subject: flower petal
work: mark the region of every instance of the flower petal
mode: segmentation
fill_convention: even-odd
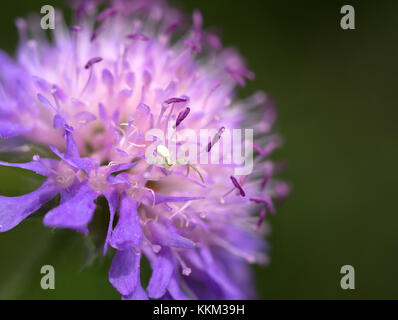
[[[146,292],[143,288],[139,279],[138,279],[136,287],[130,295],[124,296],[123,295],[122,300],[148,300],[148,296]]]
[[[156,199],[155,203],[156,205],[164,203],[175,202],[185,202],[189,201],[205,199],[204,197],[180,197],[168,196],[160,194],[156,194]]]
[[[87,226],[91,220],[96,206],[94,201],[99,195],[86,183],[81,184],[75,195],[70,199],[52,210],[44,217],[44,224],[51,227],[68,228],[80,231],[84,233],[88,233]]]
[[[129,248],[122,251],[118,250],[115,255],[113,259],[109,274],[109,281],[123,296],[127,296],[133,292],[137,285],[140,272],[140,264],[141,252],[136,252],[134,248]]]
[[[59,191],[51,182],[46,181],[40,188],[36,190],[31,193],[21,196],[15,197],[8,197],[0,196],[0,232],[4,232],[9,230],[16,226],[24,219],[37,210],[43,205],[49,201],[56,196]]]
[[[8,121],[0,121],[0,138],[6,139],[19,135],[23,134],[30,130],[32,128],[29,126],[27,126],[10,122]]]
[[[40,161],[34,161],[26,163],[9,163],[1,161],[0,160],[0,164],[1,166],[14,167],[24,169],[35,172],[36,173],[43,176],[48,177],[51,173],[51,168],[56,168],[58,161],[53,159],[40,159]]]
[[[138,204],[136,201],[126,194],[123,194],[120,201],[120,212],[118,224],[115,228],[112,233],[111,242],[110,242],[112,246],[120,250],[126,249],[128,247],[136,247],[140,245],[142,241],[142,230],[140,222],[138,218],[137,212]]]
[[[137,162],[132,162],[134,163],[127,163],[117,164],[110,167],[110,172],[113,173],[120,171],[124,171],[129,169],[137,165]]]
[[[180,286],[179,284],[179,280],[177,274],[175,273],[172,277],[169,283],[168,287],[168,291],[172,298],[176,300],[189,300],[189,297],[182,291]]]
[[[113,225],[114,218],[117,208],[119,200],[119,196],[118,192],[115,190],[112,192],[107,192],[103,195],[107,198],[110,214],[110,220],[109,222],[107,234],[104,247],[104,251],[103,254],[106,255],[108,248],[110,243]]]
[[[161,251],[156,257],[156,260],[154,261],[152,266],[153,272],[148,285],[147,289],[149,297],[157,299],[162,297],[166,292],[167,288],[169,284],[174,271],[174,267],[173,258],[170,249],[164,247]]]
[[[161,224],[154,221],[151,221],[146,224],[145,232],[146,231],[148,232],[147,237],[153,244],[157,244],[163,246],[181,248],[187,249],[191,249],[195,248],[195,243],[188,239],[178,234],[175,230],[171,230],[165,226]]]

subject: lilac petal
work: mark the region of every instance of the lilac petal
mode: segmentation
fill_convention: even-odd
[[[80,152],[79,154],[78,148],[71,132],[66,131],[66,146],[65,157],[72,158],[79,158],[80,156]]]
[[[105,84],[108,88],[110,90],[112,90],[114,83],[114,78],[112,74],[108,69],[104,69],[102,72],[102,79]]]
[[[28,194],[16,197],[8,197],[0,196],[0,232],[4,232],[9,230],[16,226],[23,220],[40,208],[43,205],[55,197],[59,191],[51,182],[47,181],[46,180],[40,188]]]
[[[48,108],[54,110],[56,113],[57,111],[57,109],[53,106],[49,100],[39,93],[38,95],[37,93],[38,100],[44,105]]]
[[[104,195],[108,202],[109,209],[110,213],[110,220],[109,222],[107,234],[105,242],[103,255],[106,255],[110,242],[113,225],[114,218],[117,208],[119,200],[119,195],[117,191],[112,191],[114,192],[106,192]]]
[[[99,195],[86,183],[80,184],[80,186],[75,195],[67,201],[50,211],[44,218],[44,224],[51,227],[68,228],[80,231],[84,233],[88,233],[87,226],[91,220],[96,206],[94,201]]]
[[[128,170],[129,169],[133,167],[138,163],[136,162],[132,163],[129,163],[117,164],[110,167],[110,172],[113,173],[120,171]]]
[[[60,204],[62,204],[68,201],[74,197],[79,190],[80,184],[81,183],[77,180],[79,179],[75,179],[73,183],[70,187],[65,189],[61,189],[60,194]]]
[[[176,202],[185,202],[189,201],[205,199],[204,197],[178,197],[168,196],[160,194],[156,194],[156,199],[155,204],[158,205],[163,203]]]
[[[108,114],[107,114],[105,106],[101,103],[99,103],[99,106],[98,104],[100,119],[103,121],[101,122],[107,123],[108,121]]]
[[[179,279],[178,278],[177,274],[174,274],[172,278],[170,280],[168,287],[168,291],[172,298],[176,300],[189,300],[189,297],[182,291],[178,282]]]
[[[55,168],[57,165],[59,161],[52,159],[41,159],[38,161],[34,161],[26,163],[9,163],[1,161],[0,160],[0,165],[3,166],[10,167],[14,167],[24,169],[35,172],[36,173],[43,176],[48,177],[51,173],[51,168]]]
[[[124,194],[121,198],[120,203],[120,211],[119,220],[117,225],[113,231],[110,242],[112,246],[120,250],[124,250],[128,247],[137,247],[141,244],[142,240],[142,231],[140,222],[138,218],[137,211],[138,206],[137,202],[128,195]]]
[[[74,115],[75,120],[81,124],[87,124],[87,123],[95,121],[97,118],[93,113],[85,111],[83,111]]]
[[[148,285],[147,289],[149,297],[157,299],[162,297],[166,292],[167,288],[169,284],[174,271],[174,267],[173,258],[170,249],[164,247],[161,251],[156,257],[156,259],[152,266],[153,272]]]
[[[58,114],[56,114],[53,119],[53,125],[54,129],[64,129],[66,124],[66,122],[64,118]]]
[[[145,290],[142,286],[140,281],[138,279],[136,287],[133,292],[129,295],[125,296],[122,297],[122,300],[148,300],[148,296]]]
[[[109,281],[123,296],[127,296],[133,292],[137,285],[140,272],[140,264],[141,252],[136,252],[133,248],[129,248],[122,251],[118,250],[115,255],[113,259],[111,267],[109,273]]]
[[[59,149],[52,145],[50,145],[50,148],[53,153],[70,165],[75,168],[83,170],[87,173],[89,173],[91,169],[95,168],[95,164],[93,160],[89,158],[70,158],[63,154]]]
[[[163,225],[154,221],[151,221],[146,224],[145,230],[149,232],[148,237],[151,243],[163,246],[181,248],[187,249],[191,249],[195,248],[195,243],[190,240],[179,235],[175,230],[171,230]]]
[[[129,180],[130,175],[127,173],[123,172],[117,175],[118,176],[109,175],[107,179],[108,183],[113,184],[125,184],[128,186],[132,185],[131,184]]]
[[[6,121],[0,121],[0,138],[5,139],[7,139],[15,136],[20,135],[25,133],[31,129],[31,127]]]

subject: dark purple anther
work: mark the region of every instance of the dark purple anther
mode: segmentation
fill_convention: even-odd
[[[270,178],[271,177],[267,174],[266,174],[263,179],[261,185],[261,189],[263,190],[266,186]]]
[[[135,33],[137,34],[131,34],[127,36],[127,38],[135,40],[148,41],[149,39],[148,37],[142,34],[141,34]]]
[[[183,111],[181,111],[178,115],[176,122],[176,126],[174,127],[178,127],[181,123],[188,115],[190,112],[190,108],[188,107]]]
[[[177,103],[185,102],[188,100],[185,98],[171,98],[165,101],[166,104],[170,104]]]
[[[265,204],[273,215],[275,213],[275,209],[272,202],[269,198],[250,198],[250,201],[254,202],[258,204]]]
[[[98,63],[103,60],[101,57],[97,57],[90,59],[85,66],[85,69],[87,69],[91,68],[94,64]]]
[[[265,218],[266,214],[266,210],[267,209],[263,208],[260,213],[259,219],[257,225],[259,227],[261,226]]]
[[[221,127],[223,128],[220,128],[216,135],[214,137],[212,141],[210,142],[209,143],[207,147],[207,152],[210,152],[213,146],[220,140],[222,135],[225,130],[225,127]]]
[[[103,11],[97,16],[96,20],[97,24],[99,22],[101,22],[111,16],[115,15],[117,13],[117,9],[115,8],[108,8]]]
[[[179,26],[179,24],[177,23],[175,23],[171,25],[167,28],[165,33],[168,35],[172,34]]]
[[[90,39],[91,42],[93,42],[104,29],[104,28],[105,27],[101,26],[99,27],[95,30],[94,31],[91,36]]]
[[[239,191],[241,196],[243,197],[247,196],[246,195],[243,189],[235,177],[232,176],[230,177],[232,182],[234,185]]]

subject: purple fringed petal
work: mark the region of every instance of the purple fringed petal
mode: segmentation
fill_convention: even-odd
[[[160,194],[156,194],[156,198],[155,203],[157,205],[164,203],[175,202],[185,202],[189,201],[205,199],[204,197],[178,197],[168,196]]]
[[[91,169],[95,168],[95,163],[92,159],[88,158],[72,158],[68,157],[65,155],[58,149],[54,146],[51,145],[50,148],[55,155],[56,153],[56,155],[74,168],[83,170],[87,173],[89,173]]]
[[[128,296],[133,292],[137,285],[140,272],[140,264],[141,252],[136,252],[133,248],[129,248],[122,251],[118,250],[115,255],[113,259],[109,274],[109,280],[112,285],[124,296]]]
[[[122,300],[148,300],[148,296],[146,292],[143,288],[139,279],[138,279],[136,287],[133,292],[129,295],[125,296],[122,297]]]
[[[122,250],[128,247],[136,247],[140,245],[142,241],[142,229],[138,218],[137,211],[138,203],[128,195],[123,194],[120,201],[120,211],[119,220],[117,225],[113,231],[110,242],[112,246],[120,250]]]
[[[178,275],[176,274],[174,274],[172,278],[171,278],[167,289],[171,297],[176,300],[189,300],[189,298],[181,289],[179,282]]]
[[[152,262],[152,266],[153,272],[148,285],[147,289],[149,297],[157,299],[162,297],[166,292],[167,288],[169,284],[174,271],[173,257],[170,250],[166,247],[163,247],[160,253],[156,257],[156,261]]]
[[[57,160],[49,159],[40,159],[40,161],[34,161],[26,163],[9,163],[1,161],[0,162],[0,166],[14,167],[32,171],[40,175],[47,177],[51,174],[51,168],[56,168],[58,162]]]
[[[110,167],[110,172],[113,173],[120,171],[128,170],[129,169],[133,167],[138,163],[136,162],[132,163],[127,163],[117,164]]]
[[[84,233],[88,233],[87,226],[91,220],[96,206],[94,201],[99,195],[86,183],[80,185],[78,190],[74,196],[49,212],[44,219],[44,224],[51,227],[70,228]]]
[[[23,134],[30,130],[32,128],[29,126],[23,125],[10,122],[6,121],[0,121],[0,138],[6,139]]]
[[[103,254],[106,255],[111,239],[114,218],[117,208],[119,199],[119,195],[117,191],[116,190],[112,192],[108,192],[104,194],[108,202],[109,209],[110,213],[110,220],[109,222],[107,234],[104,247],[104,251]]]
[[[195,243],[190,240],[179,235],[175,230],[171,230],[163,225],[158,223],[154,221],[151,221],[146,224],[146,231],[148,231],[147,236],[153,244],[170,247],[182,248],[187,249],[195,249]]]
[[[31,193],[21,196],[15,197],[8,197],[0,196],[0,232],[4,232],[9,230],[16,226],[24,219],[37,210],[43,205],[55,197],[59,191],[51,182],[46,181],[40,188],[36,190]]]
[[[80,158],[80,154],[78,148],[71,132],[67,131],[66,132],[66,146],[65,157],[70,158]]]

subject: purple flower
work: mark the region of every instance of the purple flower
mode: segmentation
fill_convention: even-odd
[[[109,274],[109,280],[125,299],[247,299],[255,296],[249,263],[267,263],[266,245],[264,241],[266,209],[274,213],[274,200],[285,198],[289,192],[289,185],[274,178],[279,167],[267,158],[281,143],[281,137],[270,134],[275,120],[274,102],[262,92],[240,102],[234,98],[236,87],[255,77],[236,51],[222,46],[218,37],[204,30],[201,13],[195,11],[192,28],[187,30],[185,16],[161,0],[109,1],[106,9],[99,12],[100,0],[76,1],[74,26],[67,30],[59,21],[54,32],[54,42],[47,42],[46,38],[30,39],[29,34],[39,34],[39,27],[19,19],[17,25],[21,39],[15,59],[0,51],[0,138],[12,140],[19,136],[53,154],[51,158],[36,154],[30,163],[12,163],[0,162],[2,166],[16,167],[32,171],[46,178],[41,187],[29,194],[16,197],[0,197],[0,233],[12,229],[45,204],[59,195],[59,204],[44,216],[44,225],[51,227],[73,229],[86,235],[100,196],[106,198],[110,213],[110,220],[104,246],[104,255],[111,246],[116,250]],[[215,129],[215,134],[199,148],[201,153],[209,154],[221,144],[226,130],[239,127],[254,128],[256,136],[254,170],[250,175],[236,176],[234,166],[222,163],[194,165],[190,162],[172,159],[173,152],[166,146],[172,142],[179,151],[186,140],[179,140],[181,130],[189,129],[196,133],[203,128]],[[148,260],[152,269],[152,275],[148,284],[142,284],[140,277],[140,263],[143,258]],[[152,153],[163,161],[157,163],[149,162],[148,151],[154,140],[157,144]],[[154,128],[164,133],[166,138],[153,137],[153,141],[147,141],[147,133]],[[168,121],[174,121],[174,135],[168,135]],[[174,33],[186,31],[184,35],[175,41]]]

